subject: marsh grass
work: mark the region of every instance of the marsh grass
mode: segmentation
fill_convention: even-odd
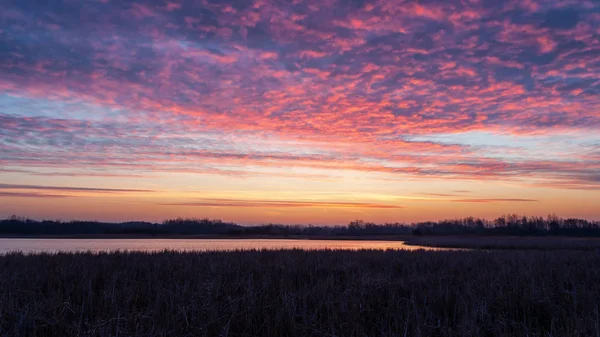
[[[146,253],[10,254],[0,257],[0,335],[7,336],[542,336],[597,336],[600,332],[600,255],[596,252],[568,251],[505,251],[501,252],[463,251],[430,252],[426,251],[315,251],[288,250],[270,251],[182,253],[176,252]]]
[[[406,238],[405,244],[412,245],[429,247],[450,248],[485,249],[497,249],[520,250],[524,249],[531,250],[600,250],[600,238],[564,237],[559,237],[549,236],[545,237],[527,236],[489,236],[467,235],[465,236],[412,236]]]

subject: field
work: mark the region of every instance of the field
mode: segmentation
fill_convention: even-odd
[[[600,336],[600,253],[588,251],[454,251],[438,252],[416,251],[288,251],[269,251],[189,253],[165,252],[153,254],[133,253],[29,255],[15,254],[0,256],[0,336],[545,336]]]
[[[411,245],[446,248],[492,249],[507,249],[511,250],[516,249],[541,250],[600,250],[600,238],[594,237],[589,238],[581,237],[547,236],[479,236],[475,235],[461,236],[455,235],[453,236],[407,236],[402,240],[405,240],[405,244]]]

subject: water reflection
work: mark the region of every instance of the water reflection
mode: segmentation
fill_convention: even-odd
[[[0,243],[0,253],[19,251],[26,253],[53,252],[73,252],[86,251],[99,252],[121,250],[152,252],[165,250],[190,251],[217,251],[263,249],[291,249],[296,248],[308,250],[325,249],[347,250],[374,249],[382,250],[389,249],[399,249],[414,250],[418,249],[441,250],[437,248],[405,245],[402,241],[356,240],[308,240],[286,239],[83,239],[11,238],[1,238]]]

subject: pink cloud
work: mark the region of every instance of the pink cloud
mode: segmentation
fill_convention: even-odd
[[[136,2],[125,10],[110,4],[63,4],[49,11],[85,9],[99,14],[74,29],[68,22],[35,22],[16,5],[2,13],[16,22],[10,31],[30,31],[32,36],[45,36],[45,43],[30,44],[19,34],[10,35],[12,49],[1,66],[0,89],[5,94],[52,102],[84,102],[100,109],[119,109],[101,125],[94,116],[42,119],[28,117],[3,119],[3,126],[12,142],[2,144],[11,156],[2,163],[36,167],[63,167],[68,163],[162,171],[183,170],[197,162],[208,163],[197,171],[217,173],[219,165],[230,165],[243,173],[245,164],[270,168],[299,166],[307,168],[470,179],[502,179],[534,176],[566,183],[568,174],[580,173],[574,153],[565,158],[550,158],[548,162],[514,160],[506,149],[502,158],[490,159],[490,153],[468,145],[409,141],[410,137],[504,130],[517,137],[532,134],[549,134],[560,131],[586,132],[597,130],[599,126],[599,44],[594,38],[598,25],[588,7],[576,13],[564,12],[556,23],[552,11],[564,10],[559,2],[510,1],[497,8],[478,2],[434,3],[369,1],[365,4],[340,8],[332,2],[254,2],[246,6],[228,2],[199,4],[203,11],[192,11],[187,2],[174,1],[157,8]],[[300,143],[274,152],[248,144],[219,148],[219,144],[202,145],[193,135],[210,134],[221,141],[236,133]],[[598,161],[585,161],[586,173],[598,168]],[[597,182],[581,173],[577,180],[594,186]],[[32,134],[40,143],[30,146]],[[178,140],[165,140],[163,135],[171,135]],[[510,16],[519,10],[523,18]]]

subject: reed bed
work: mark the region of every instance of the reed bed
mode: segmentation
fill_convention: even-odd
[[[600,336],[600,253],[591,251],[443,251],[316,251],[286,250],[185,253],[169,251],[157,253],[66,253],[27,255],[16,253],[0,256],[0,336],[367,336]]]
[[[587,238],[583,237],[527,236],[482,236],[472,235],[460,236],[454,235],[452,236],[410,236],[405,240],[405,244],[412,245],[445,248],[489,249],[500,250],[498,249],[519,250],[525,249],[530,250],[600,250],[600,238],[592,237]]]

